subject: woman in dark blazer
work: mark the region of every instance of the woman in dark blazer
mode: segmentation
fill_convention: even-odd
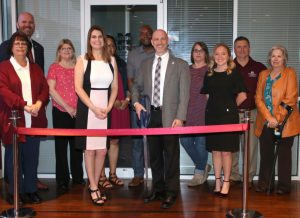
[[[11,58],[0,63],[0,123],[1,139],[6,147],[5,152],[7,163],[9,186],[8,202],[12,204],[14,183],[13,178],[13,160],[12,137],[12,131],[10,131],[11,122],[9,118],[11,114],[11,110],[18,110],[20,118],[17,122],[18,127],[38,127],[42,128],[47,126],[47,122],[45,108],[49,98],[49,90],[46,79],[43,74],[43,70],[36,64],[30,63],[26,55],[31,48],[31,44],[26,35],[20,32],[16,32],[12,36],[10,40],[9,50],[11,54]],[[20,168],[20,185],[21,201],[25,200],[29,203],[40,203],[41,199],[37,194],[37,171],[39,151],[39,145],[40,141],[39,137],[25,136],[20,135],[18,138],[19,144]]]

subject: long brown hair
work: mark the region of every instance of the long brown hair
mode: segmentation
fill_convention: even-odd
[[[87,41],[87,53],[85,54],[85,58],[88,60],[95,60],[95,57],[93,56],[92,49],[91,44],[90,46],[91,35],[94,30],[100,31],[102,34],[104,42],[104,45],[101,52],[102,52],[102,57],[105,62],[110,62],[111,60],[111,56],[108,51],[106,41],[106,34],[105,34],[103,29],[99,26],[95,25],[92,25],[88,32]]]
[[[213,55],[210,62],[208,66],[208,72],[209,70],[208,76],[212,76],[214,74],[214,70],[217,66],[217,65],[214,59],[214,55],[218,47],[224,47],[226,50],[228,54],[229,58],[227,62],[227,66],[228,66],[226,70],[227,74],[227,75],[231,74],[236,65],[235,64],[231,56],[230,48],[225,44],[223,43],[219,43],[214,47],[213,51]]]

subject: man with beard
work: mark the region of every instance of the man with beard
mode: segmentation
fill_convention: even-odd
[[[43,46],[31,38],[34,33],[35,29],[35,22],[34,18],[32,14],[28,12],[21,12],[18,17],[17,23],[16,24],[18,31],[25,33],[29,39],[32,44],[32,47],[31,52],[27,52],[29,53],[28,58],[30,62],[38,64],[42,70],[43,72],[44,70],[44,50]],[[11,55],[8,49],[9,44],[9,40],[5,40],[0,46],[0,62],[6,60],[10,59]],[[38,189],[43,190],[48,190],[48,186],[42,183],[38,180],[37,179],[37,183]],[[5,164],[4,166],[4,174],[5,178],[7,178],[5,170]]]
[[[142,67],[139,72],[132,88],[132,102],[140,119],[141,111],[147,111],[139,101],[140,94],[144,94],[149,96],[151,100],[151,119],[148,128],[174,127],[172,128],[181,127],[186,119],[189,98],[190,82],[190,75],[187,62],[171,54],[168,48],[169,42],[167,33],[164,30],[161,29],[154,31],[151,42],[155,50],[155,56],[142,62]],[[169,208],[175,203],[179,190],[179,180],[180,176],[179,161],[179,155],[180,151],[178,135],[154,135],[148,136],[148,140],[150,159],[150,163],[152,174],[152,193],[144,199],[144,203],[149,203],[155,201],[162,200],[161,204],[161,208],[165,209]]]
[[[154,57],[154,49],[151,43],[152,34],[153,32],[152,28],[148,25],[144,25],[140,27],[139,32],[140,46],[134,49],[129,53],[127,63],[127,72],[128,78],[129,90],[131,90],[133,82],[136,78],[142,63],[146,59]],[[144,181],[144,157],[143,144],[142,137],[132,137],[133,144],[132,147],[132,165],[134,172],[134,178],[129,182],[128,187],[136,187],[141,185]],[[137,124],[137,117],[135,112],[132,107],[131,114],[131,124],[132,128],[139,128]]]

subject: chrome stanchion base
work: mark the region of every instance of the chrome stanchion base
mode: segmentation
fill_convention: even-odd
[[[18,215],[16,215],[15,210],[16,209],[12,208],[2,212],[1,215],[1,217],[6,218],[31,218],[35,216],[36,216],[36,212],[31,208],[27,208],[25,207],[23,208],[19,208]]]
[[[263,218],[263,216],[260,212],[251,210],[247,210],[247,212],[245,213],[243,213],[243,209],[233,209],[228,211],[227,210],[226,217],[227,218]]]

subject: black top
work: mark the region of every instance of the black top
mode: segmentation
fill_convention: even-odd
[[[205,115],[205,124],[207,125],[230,124],[239,123],[239,119],[238,108],[236,102],[236,98],[238,93],[242,92],[246,92],[246,88],[244,84],[242,79],[241,74],[234,69],[231,74],[227,74],[227,72],[214,72],[214,74],[210,76],[206,74],[203,87],[200,94],[208,94],[209,96],[206,108]],[[218,133],[216,134],[208,134],[207,139],[207,150],[212,151],[238,151],[239,147],[239,133]]]

